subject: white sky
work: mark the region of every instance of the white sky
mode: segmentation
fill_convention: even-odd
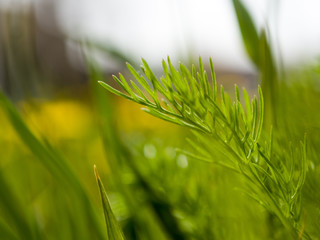
[[[231,0],[134,0],[56,0],[58,4],[58,15],[61,20],[61,24],[66,32],[78,36],[85,36],[102,41],[110,42],[137,59],[143,57],[153,64],[160,64],[161,59],[169,55],[174,59],[181,59],[188,56],[188,51],[195,55],[212,56],[218,63],[242,69],[251,70],[252,66],[248,60],[243,48],[238,27],[232,5]],[[320,52],[320,0],[243,0],[259,25],[264,26],[268,23],[275,47],[281,50],[281,54],[286,63],[290,64],[317,58]],[[20,0],[0,0],[0,2],[16,2]],[[27,2],[33,0],[23,0]]]

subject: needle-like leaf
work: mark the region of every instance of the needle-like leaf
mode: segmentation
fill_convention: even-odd
[[[94,171],[98,185],[102,203],[107,231],[108,240],[123,240],[125,239],[122,231],[113,213],[103,184],[98,173],[95,164],[94,167]]]

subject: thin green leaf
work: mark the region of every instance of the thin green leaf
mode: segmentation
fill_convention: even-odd
[[[103,208],[107,230],[107,234],[108,240],[123,240],[125,239],[122,231],[112,211],[105,189],[101,180],[99,176],[95,164],[94,166],[94,170],[99,189],[100,194]]]
[[[54,149],[43,136],[44,142],[40,141],[32,132],[26,124],[18,112],[15,108],[5,96],[0,92],[0,105],[5,111],[8,117],[16,132],[23,142],[37,158],[42,165],[55,177],[66,183],[67,185],[78,194],[86,214],[88,220],[88,224],[92,225],[95,229],[97,239],[103,239],[104,235],[101,230],[99,222],[96,216],[91,203],[89,199],[86,191],[78,177],[68,163],[62,156],[59,152]]]
[[[115,94],[116,95],[120,96],[129,100],[133,100],[133,98],[132,97],[125,94],[115,89],[109,85],[104,82],[100,81],[98,81],[99,84],[106,89],[111,92]]]
[[[261,134],[264,118],[264,103],[262,91],[260,85],[258,89],[259,93],[259,114],[258,125],[256,134],[254,138],[254,141],[258,141]]]
[[[259,66],[259,36],[258,31],[257,31],[251,16],[243,4],[241,0],[232,0],[233,4],[236,14],[241,33],[244,45],[249,56],[253,63],[257,66]]]
[[[213,101],[216,101],[217,99],[217,82],[215,73],[213,63],[211,58],[209,58],[210,65],[211,75],[212,81],[213,87],[212,85],[213,91]]]

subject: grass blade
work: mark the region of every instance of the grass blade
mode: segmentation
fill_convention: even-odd
[[[43,137],[44,141],[40,141],[32,132],[22,118],[11,102],[0,92],[0,107],[2,107],[15,130],[18,135],[22,141],[27,147],[38,159],[45,168],[55,177],[67,184],[64,186],[68,187],[67,186],[75,192],[81,200],[85,211],[86,216],[87,220],[86,224],[91,227],[95,229],[97,239],[103,239],[104,235],[100,227],[100,223],[97,217],[94,212],[93,206],[89,198],[85,189],[80,180],[64,157],[50,145],[48,141]]]
[[[121,229],[112,211],[105,189],[101,180],[99,176],[95,164],[94,166],[94,170],[99,189],[100,194],[103,208],[107,230],[107,239],[110,240],[123,240],[125,239]]]
[[[253,63],[257,66],[259,66],[259,35],[257,31],[252,18],[247,10],[243,4],[240,0],[233,0],[233,4],[237,17],[243,41],[247,52],[249,56]]]

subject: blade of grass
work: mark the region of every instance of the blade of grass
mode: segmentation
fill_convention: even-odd
[[[103,208],[104,212],[105,221],[107,229],[107,234],[108,240],[123,240],[125,239],[121,229],[112,211],[105,189],[101,180],[99,176],[95,164],[94,166],[94,170],[99,189],[100,194]]]
[[[0,222],[0,231],[2,239],[11,240],[16,240],[20,239],[16,236],[16,233],[15,233],[10,229],[2,222]]]
[[[0,192],[2,193],[0,199],[0,208],[7,217],[3,218],[10,223],[12,220],[16,235],[17,233],[20,239],[34,239],[31,227],[29,222],[27,218],[27,214],[24,208],[23,208],[16,195],[12,190],[10,186],[7,182],[3,176],[2,171],[0,171]],[[0,233],[5,234],[1,231],[0,227]]]
[[[255,64],[258,68],[260,59],[259,58],[259,35],[252,18],[246,8],[240,0],[232,0],[233,4],[236,14],[242,37],[246,50],[250,58],[254,64]]]
[[[50,173],[64,183],[68,183],[66,184],[79,195],[79,200],[82,200],[83,208],[87,216],[87,223],[91,228],[95,229],[98,239],[104,239],[104,234],[94,209],[85,189],[80,180],[68,163],[57,150],[55,150],[43,136],[45,142],[42,142],[33,134],[11,102],[0,92],[0,104],[21,140],[38,159],[44,167],[46,167]]]

